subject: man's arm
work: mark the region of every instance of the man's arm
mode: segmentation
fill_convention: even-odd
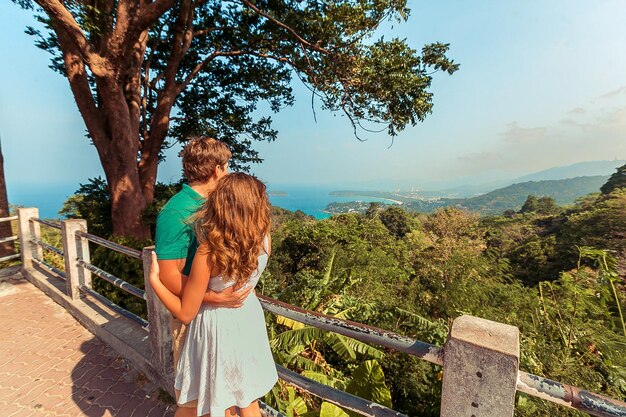
[[[158,259],[159,273],[159,279],[169,291],[178,296],[182,296],[184,285],[186,278],[182,273],[186,259],[180,259],[164,260]]]
[[[159,270],[160,268],[159,276],[160,280],[169,291],[177,296],[181,297],[188,277],[182,274],[186,259],[176,259],[174,260],[158,260]],[[222,307],[235,308],[240,307],[251,290],[247,289],[244,291],[235,291],[232,287],[220,292],[215,292],[211,290],[207,290],[203,297],[203,302],[216,306]]]

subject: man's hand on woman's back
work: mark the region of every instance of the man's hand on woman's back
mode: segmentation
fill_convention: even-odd
[[[244,301],[250,293],[251,288],[239,291],[235,290],[234,287],[229,287],[220,292],[215,292],[210,290],[204,295],[203,302],[218,307],[233,308],[241,307]]]

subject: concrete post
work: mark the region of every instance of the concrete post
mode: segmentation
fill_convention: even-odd
[[[33,267],[33,258],[43,259],[43,252],[42,247],[31,242],[31,239],[36,239],[41,240],[40,223],[28,221],[31,218],[39,218],[39,212],[37,208],[19,208],[18,213],[20,250],[21,252],[22,267],[27,269]]]
[[[76,235],[77,231],[87,232],[87,221],[80,219],[71,219],[61,221],[61,228],[64,256],[66,276],[66,294],[76,301],[80,296],[79,286],[91,287],[91,272],[77,265],[77,259],[81,259],[86,262],[90,262],[90,257],[88,240]]]
[[[170,322],[171,315],[158,298],[149,284],[149,274],[154,246],[144,248],[142,253],[143,261],[146,300],[149,328],[149,339],[152,355],[151,362],[161,377],[163,382],[164,386],[170,394],[174,394],[174,378],[172,336],[169,322]]]
[[[441,410],[441,417],[512,417],[514,413],[516,385],[519,362],[519,331],[516,327],[469,316],[461,316],[454,321],[447,341],[444,348],[444,365]]]

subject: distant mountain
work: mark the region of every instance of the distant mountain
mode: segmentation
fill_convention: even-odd
[[[615,160],[611,161],[591,161],[583,162],[561,167],[555,167],[520,177],[515,180],[515,183],[519,183],[529,181],[556,180],[579,177],[600,176],[609,176],[614,173],[617,168],[626,164],[626,160]]]
[[[626,160],[616,160],[608,161],[588,161],[560,167],[555,167],[529,174],[513,179],[500,179],[487,183],[476,184],[471,182],[464,185],[457,186],[452,188],[447,188],[437,192],[441,197],[450,197],[467,198],[499,188],[505,187],[508,185],[522,183],[530,181],[559,180],[578,177],[609,176],[614,173],[617,168],[626,164]]]
[[[571,204],[578,198],[594,192],[598,192],[601,186],[608,180],[609,176],[588,176],[557,180],[531,181],[511,185],[500,189],[495,190],[483,195],[467,199],[460,203],[461,207],[484,214],[496,214],[508,209],[518,210],[522,206],[528,195],[543,196],[550,196],[560,205],[566,205]]]
[[[558,180],[528,181],[507,186],[476,197],[461,199],[444,198],[434,201],[422,201],[406,203],[406,207],[416,211],[428,212],[444,206],[455,206],[485,215],[492,214],[498,214],[508,209],[519,210],[526,199],[528,195],[543,196],[550,196],[560,205],[572,204],[578,198],[594,192],[598,192],[601,186],[608,180],[609,176],[589,176]]]

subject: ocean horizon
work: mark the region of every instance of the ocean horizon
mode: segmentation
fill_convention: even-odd
[[[300,210],[318,219],[330,218],[330,214],[324,211],[328,204],[335,202],[363,201],[368,202],[384,202],[384,198],[371,197],[339,196],[329,195],[333,191],[338,191],[341,187],[298,185],[273,185],[268,188],[271,205],[294,211]],[[13,186],[8,185],[7,189],[9,204],[13,206],[30,207],[37,207],[41,218],[60,218],[59,214],[64,202],[79,188],[79,184],[50,184],[46,185],[36,184],[22,184]]]

